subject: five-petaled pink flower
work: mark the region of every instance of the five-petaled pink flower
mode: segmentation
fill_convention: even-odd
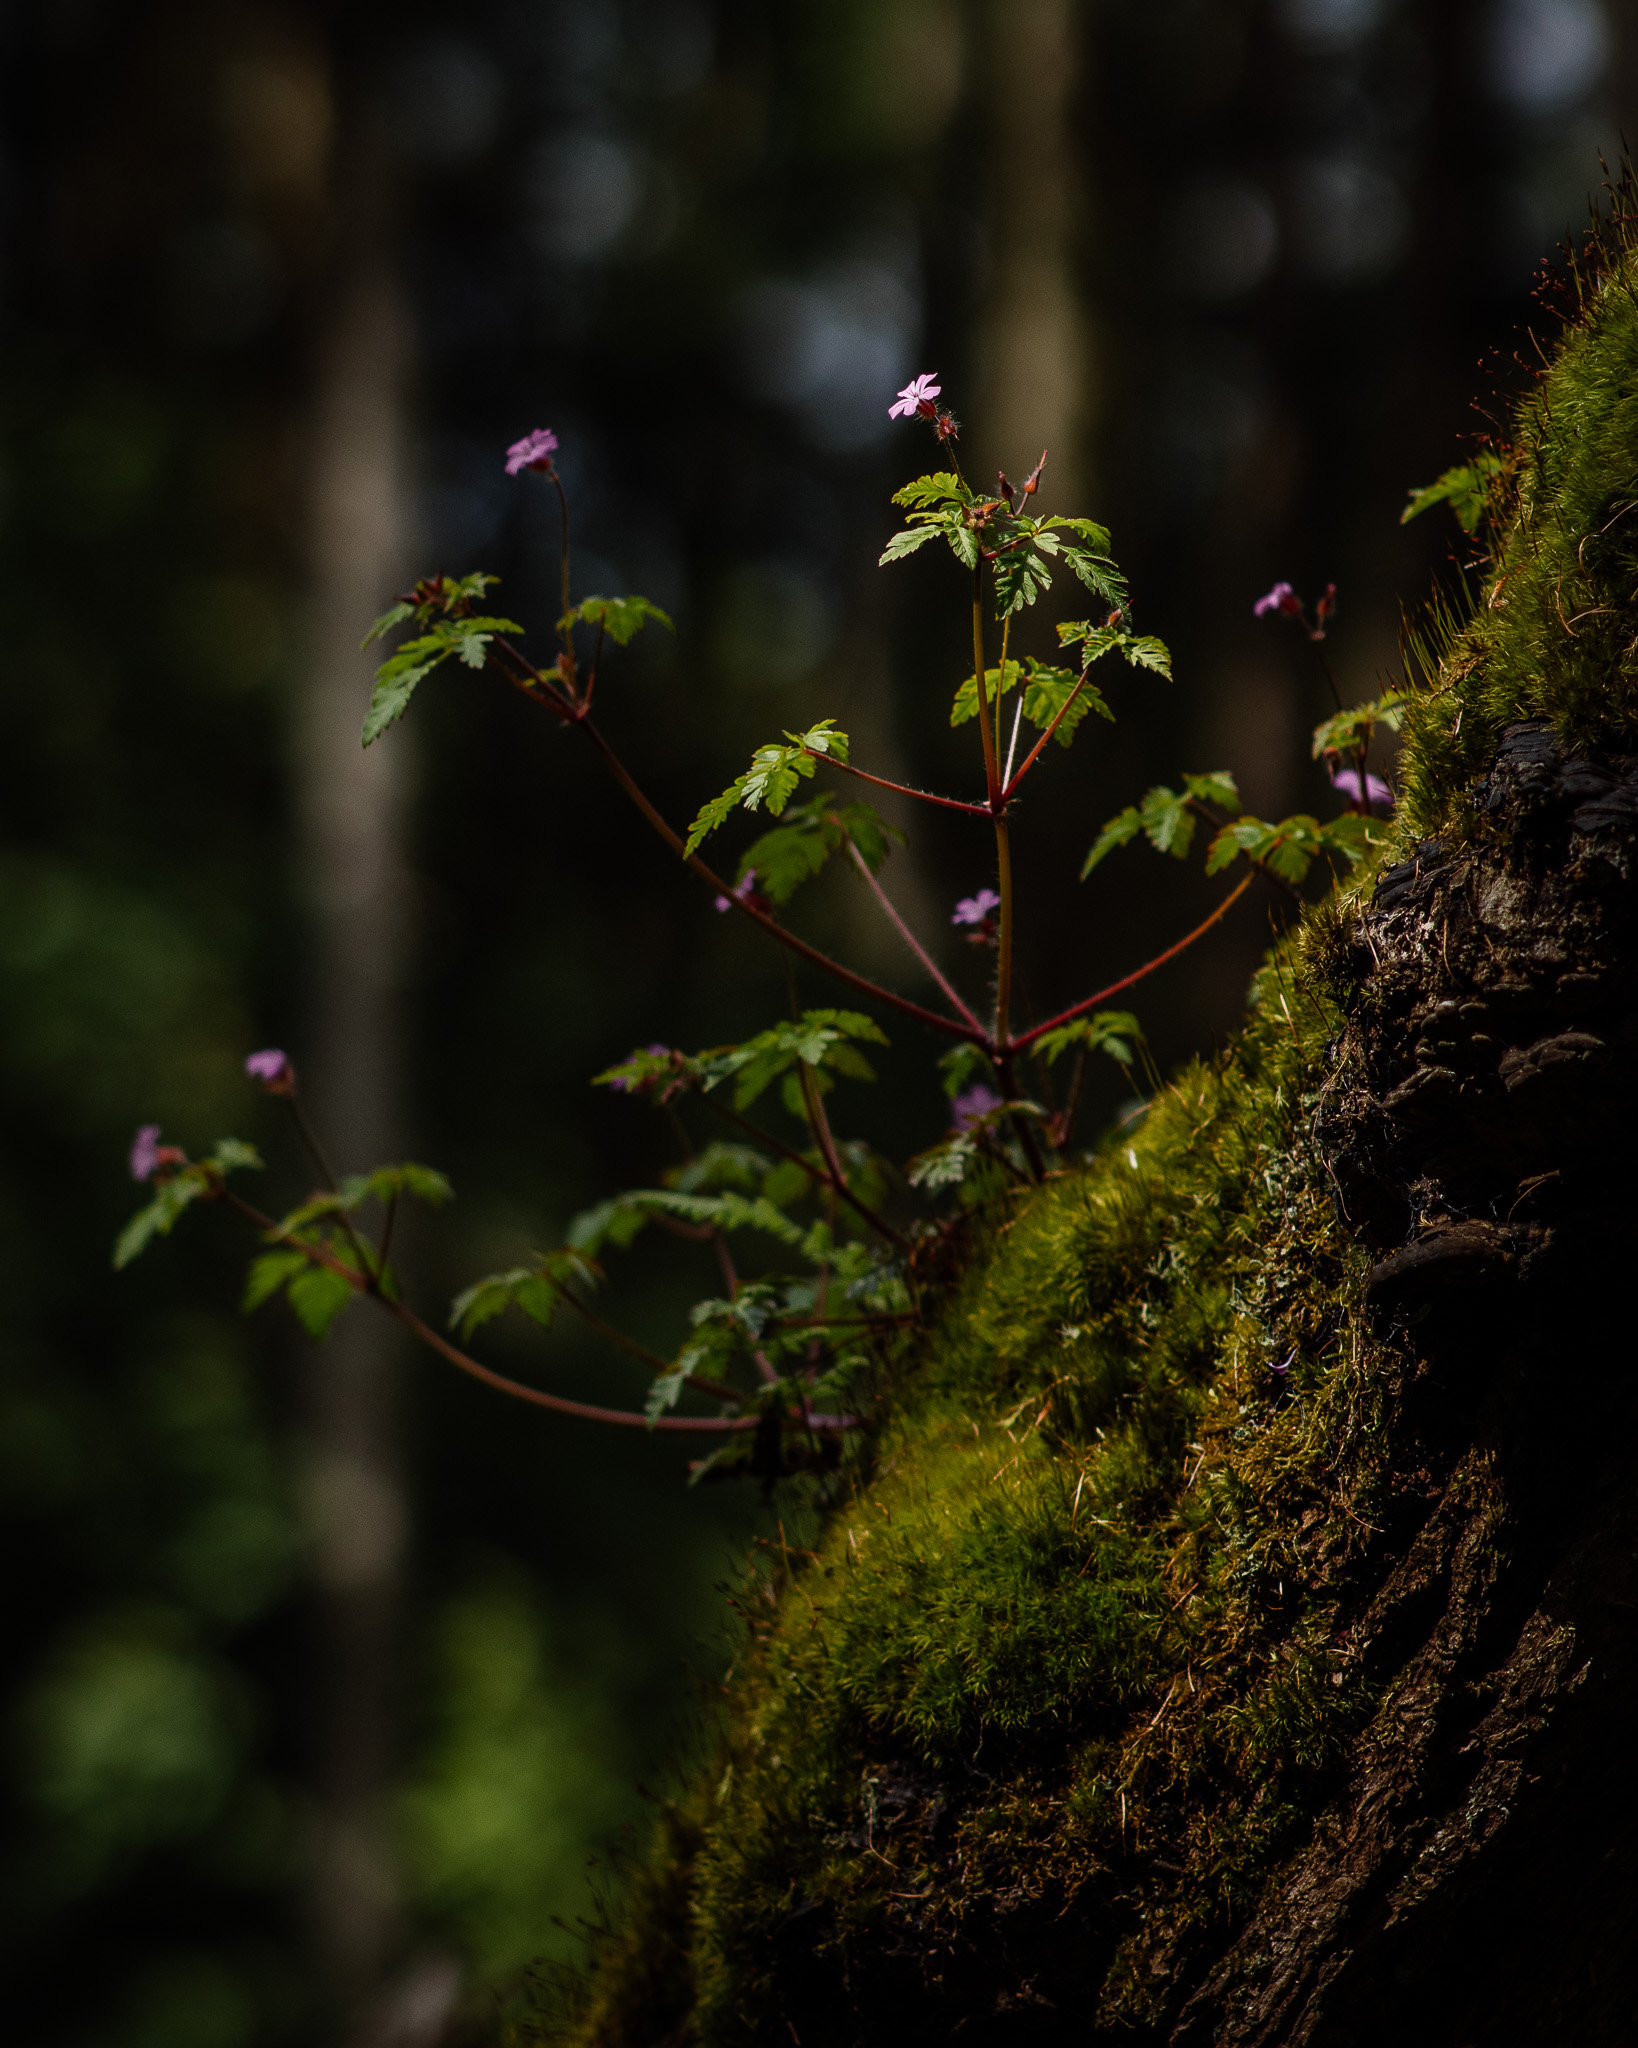
[[[1000,908],[1001,898],[992,888],[984,887],[972,897],[958,900],[951,918],[952,924],[978,926],[984,924],[993,912]]]
[[[1357,807],[1361,801],[1361,787],[1359,770],[1349,767],[1332,772],[1330,779],[1333,787]],[[1394,801],[1392,791],[1383,779],[1368,771],[1365,777],[1365,803],[1391,808]]]
[[[514,476],[526,469],[549,474],[553,467],[551,459],[559,445],[556,435],[549,428],[534,429],[507,449],[506,474]]]
[[[954,1097],[951,1104],[952,1118],[955,1130],[959,1133],[965,1133],[982,1117],[1001,1106],[1003,1098],[987,1084],[981,1082]]]
[[[245,1071],[249,1077],[261,1083],[270,1093],[285,1094],[292,1092],[295,1080],[294,1069],[287,1053],[279,1049],[269,1048],[252,1053],[245,1060]]]
[[[1301,601],[1290,583],[1281,580],[1254,604],[1254,616],[1263,617],[1276,612],[1292,616],[1301,615]]]
[[[145,1124],[138,1129],[129,1154],[129,1170],[134,1181],[145,1182],[151,1178],[160,1163],[161,1148],[158,1142],[161,1127],[157,1124]]]
[[[941,387],[935,380],[937,373],[921,373],[897,394],[897,402],[889,408],[889,418],[921,416],[925,418],[934,418],[936,410],[933,401],[940,393]]]

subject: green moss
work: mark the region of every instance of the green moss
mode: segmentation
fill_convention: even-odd
[[[907,1944],[926,1956],[978,1943],[998,1907],[1143,1891],[1143,1911],[1109,1904],[1107,1952],[1089,1964],[1089,2024],[1158,2025],[1166,1984],[1153,1959],[1244,1914],[1299,1844],[1382,1698],[1338,1634],[1352,1576],[1374,1534],[1401,1393],[1401,1361],[1367,1333],[1357,1310],[1366,1259],[1340,1226],[1309,1133],[1347,967],[1343,900],[1317,909],[1262,976],[1249,1025],[1218,1065],[1192,1064],[1090,1164],[1012,1202],[903,1366],[870,1478],[825,1516],[810,1551],[782,1556],[745,1597],[746,1637],[719,1746],[592,1962],[574,2018],[560,2016],[540,2038],[624,2048],[665,2036],[683,2013],[702,2048],[784,2039],[792,2000],[806,2018],[825,1972]],[[1638,285],[1623,212],[1583,267],[1574,324],[1518,414],[1509,465],[1496,487],[1494,559],[1466,624],[1435,616],[1423,635],[1435,668],[1406,725],[1402,835],[1470,830],[1473,786],[1509,720],[1545,716],[1578,741],[1638,744]]]

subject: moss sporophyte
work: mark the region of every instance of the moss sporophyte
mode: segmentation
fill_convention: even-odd
[[[851,760],[848,736],[825,716],[765,743],[684,830],[664,818],[592,716],[603,661],[665,613],[639,596],[568,599],[568,504],[546,429],[513,445],[507,469],[550,482],[562,510],[563,605],[551,658],[531,659],[516,622],[488,611],[484,573],[421,582],[370,629],[400,640],[378,671],[364,742],[381,739],[435,669],[484,673],[578,734],[706,898],[845,991],[845,1007],[803,1007],[730,1045],[635,1050],[597,1080],[663,1110],[687,1141],[653,1185],[610,1195],[576,1217],[562,1242],[463,1291],[443,1332],[412,1310],[389,1254],[399,1202],[446,1200],[443,1177],[415,1163],[333,1175],[288,1064],[257,1076],[288,1104],[320,1185],[277,1219],[237,1192],[257,1155],[232,1139],[192,1162],[145,1126],[131,1160],[155,1194],[119,1242],[124,1264],[198,1199],[227,1202],[261,1235],[246,1305],[282,1294],[315,1337],[361,1295],[453,1365],[509,1396],[572,1417],[699,1437],[695,1475],[800,1479],[805,1536],[768,1554],[743,1605],[746,1635],[711,1762],[661,1815],[656,1847],[549,2035],[585,2043],[769,2041],[848,1969],[892,1982],[891,1956],[990,1957],[1068,1912],[1088,1934],[1080,1986],[1098,2028],[1167,2026],[1182,1963],[1240,1923],[1298,1847],[1383,1700],[1385,1680],[1349,1635],[1358,1575],[1406,1482],[1399,1451],[1409,1354],[1358,1312],[1372,1257],[1343,1212],[1313,1129],[1348,1022],[1350,938],[1383,861],[1481,832],[1477,781],[1514,721],[1548,721],[1570,746],[1638,746],[1638,270],[1624,201],[1579,270],[1576,315],[1501,448],[1417,495],[1489,534],[1470,614],[1436,608],[1407,635],[1408,677],[1367,705],[1336,704],[1313,743],[1341,814],[1254,818],[1223,770],[1148,789],[1095,835],[1082,877],[1134,840],[1235,879],[1203,920],[1052,1017],[1018,1015],[1013,968],[1026,913],[1011,863],[1014,798],[1046,756],[1117,713],[1120,687],[1165,688],[1168,650],[1140,632],[1106,530],[1087,517],[1031,512],[1043,471],[987,494],[967,480],[932,376],[907,383],[891,411],[931,425],[944,467],[906,483],[884,566],[938,542],[952,556],[973,666],[953,687],[949,724],[977,726],[969,794],[915,790]],[[1256,980],[1248,1023],[1217,1057],[1153,1078],[1136,1016],[1110,1003],[1209,932],[1257,885],[1291,917]],[[883,881],[898,833],[845,787],[861,782],[969,818],[994,867],[951,920],[995,957],[987,990],[961,992]],[[595,1407],[501,1375],[463,1346],[508,1310],[545,1324],[572,1313],[645,1371],[643,1405]],[[840,1123],[836,1083],[872,1080],[872,1050],[905,1021],[936,1035],[949,1121],[901,1168]],[[671,1356],[652,1354],[593,1308],[606,1260],[653,1224],[696,1242],[714,1277]],[[827,955],[788,920],[795,898],[838,855],[934,992],[914,998]],[[1075,1149],[1084,1067],[1095,1052],[1154,1079],[1149,1096],[1088,1151]],[[1059,585],[1089,593],[1094,615],[1056,622],[1057,662],[1012,652],[1019,621]],[[1277,583],[1255,609],[1296,623],[1320,662],[1336,609]],[[730,874],[701,852],[738,811],[768,815]],[[1369,754],[1380,731],[1399,733],[1398,801]]]

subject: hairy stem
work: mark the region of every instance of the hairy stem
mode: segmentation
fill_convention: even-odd
[[[910,949],[960,1016],[976,1031],[984,1029],[977,1018],[962,1000],[920,943],[890,900],[854,842],[850,838],[846,842],[850,858],[870,888],[878,903]]]
[[[928,792],[884,778],[828,755],[821,755],[810,749],[805,749],[811,758],[878,786],[936,806],[948,808],[974,816],[987,818],[991,813],[987,805],[974,804]]]
[[[1010,829],[1005,816],[998,814],[994,819],[1000,900],[997,958],[996,1002],[993,1041],[998,1054],[1004,1053],[1009,1043],[1013,937],[1013,883],[1010,849]]]

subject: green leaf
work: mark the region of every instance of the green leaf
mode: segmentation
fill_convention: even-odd
[[[378,639],[383,637],[397,626],[415,615],[416,607],[412,601],[400,600],[375,620],[361,644],[361,648],[367,648]]]
[[[179,1217],[194,1201],[207,1192],[207,1182],[197,1167],[190,1167],[159,1184],[150,1202],[127,1223],[117,1239],[113,1254],[113,1267],[121,1271],[145,1250],[154,1237],[168,1235]]]
[[[1117,638],[1116,644],[1129,664],[1155,672],[1170,680],[1172,676],[1171,656],[1164,642],[1152,636],[1133,636],[1122,633]]]
[[[783,1022],[739,1045],[698,1055],[698,1069],[707,1091],[732,1078],[735,1083],[735,1108],[744,1111],[774,1082],[800,1065],[815,1069],[828,1069],[860,1078],[873,1078],[867,1063],[851,1049],[854,1042],[889,1044],[879,1026],[861,1013],[829,1008],[804,1012],[797,1022]]]
[[[1310,757],[1317,760],[1326,755],[1351,751],[1369,740],[1378,724],[1395,731],[1399,729],[1409,702],[1409,692],[1389,689],[1378,699],[1346,709],[1323,722],[1314,729]]]
[[[431,1206],[440,1206],[453,1198],[453,1190],[446,1177],[436,1170],[414,1162],[403,1163],[376,1169],[364,1179],[364,1193],[373,1196],[384,1205],[396,1197],[407,1196]]]
[[[1320,835],[1326,851],[1339,857],[1346,866],[1352,867],[1385,842],[1388,836],[1388,828],[1385,822],[1354,812],[1346,812],[1322,825]]]
[[[282,1288],[293,1276],[307,1268],[310,1263],[305,1253],[291,1248],[260,1253],[250,1264],[241,1310],[246,1316],[252,1313]]]
[[[984,1157],[975,1142],[967,1133],[959,1133],[929,1148],[910,1161],[906,1169],[906,1178],[911,1186],[934,1192],[961,1184]]]
[[[911,554],[938,535],[940,529],[936,524],[902,529],[891,537],[878,560],[878,566],[884,566]]]
[[[1144,832],[1155,849],[1179,859],[1186,858],[1193,839],[1196,822],[1195,814],[1190,810],[1186,793],[1181,794],[1162,785],[1146,792],[1138,805]]]
[[[1229,770],[1183,776],[1185,792],[1193,798],[1231,812],[1239,811],[1241,801],[1233,775]]]
[[[650,1429],[665,1412],[675,1407],[689,1377],[690,1366],[680,1365],[667,1372],[658,1375],[651,1384],[645,1400],[644,1412]]]
[[[1122,1066],[1130,1066],[1134,1057],[1134,1048],[1142,1039],[1142,1029],[1135,1014],[1123,1011],[1100,1011],[1091,1016],[1077,1019],[1044,1034],[1036,1043],[1036,1051],[1050,1065],[1072,1046],[1105,1051]]]
[[[1080,878],[1083,882],[1099,864],[1114,850],[1131,842],[1142,828],[1143,821],[1137,806],[1129,806],[1104,825],[1083,863]]]
[[[971,502],[971,495],[956,474],[950,472],[928,473],[910,481],[893,494],[891,502],[906,508],[924,508],[949,504],[965,505]]]
[[[337,1316],[352,1299],[355,1289],[349,1281],[326,1267],[309,1263],[306,1271],[289,1280],[286,1295],[291,1307],[308,1336],[316,1341],[324,1337]]]
[[[642,596],[632,595],[618,598],[588,597],[572,609],[558,622],[560,630],[567,630],[577,622],[601,627],[617,645],[624,646],[652,619],[670,631],[675,632],[673,621],[661,608]]]
[[[593,1259],[571,1246],[555,1252],[536,1255],[532,1264],[482,1278],[457,1296],[451,1307],[449,1324],[466,1336],[515,1305],[543,1328],[549,1327],[566,1287],[575,1277],[594,1282],[600,1276]]]
[[[1117,625],[1086,620],[1060,622],[1056,628],[1061,646],[1081,644],[1083,670],[1107,653],[1118,650],[1129,664],[1160,674],[1170,680],[1172,674],[1169,650],[1157,637],[1132,635]]]
[[[988,700],[992,705],[1023,678],[1025,671],[1022,663],[1009,659],[1004,665],[985,669],[985,687]],[[978,716],[979,704],[976,674],[966,677],[958,687],[952,705],[950,724],[954,728]]]
[[[1066,748],[1071,745],[1078,725],[1092,712],[1113,723],[1114,715],[1100,691],[1082,674],[1038,663],[1031,657],[1024,699],[1024,716],[1044,732],[1063,711],[1063,715],[1054,736],[1056,743]]]
[[[1296,887],[1305,879],[1315,857],[1327,846],[1317,819],[1301,813],[1276,824],[1245,815],[1220,829],[1207,852],[1206,873],[1220,872],[1242,853]]]
[[[754,870],[757,888],[777,905],[784,905],[801,885],[820,872],[832,853],[850,839],[873,872],[884,862],[892,839],[905,840],[901,831],[885,823],[870,804],[840,801],[822,794],[802,804],[789,807],[781,825],[764,834],[741,856],[736,881],[741,882]]]
[[[939,1057],[937,1064],[941,1072],[941,1081],[946,1096],[952,1100],[968,1086],[975,1076],[987,1079],[994,1078],[991,1063],[979,1047],[970,1043],[961,1043]]]
[[[522,632],[516,621],[498,617],[449,617],[436,621],[427,633],[404,643],[379,667],[363,729],[363,745],[367,747],[404,714],[421,680],[452,655],[471,668],[483,667],[490,642],[497,631]]]
[[[647,1224],[648,1213],[633,1194],[622,1194],[605,1200],[577,1213],[571,1220],[564,1240],[569,1249],[591,1260],[598,1258],[606,1245],[612,1244],[619,1249],[627,1249]]]
[[[1041,533],[1032,520],[1015,521],[1015,538],[1000,540],[993,564],[997,618],[1004,619],[1037,601],[1038,597],[1050,588],[1052,579],[1047,557],[1059,553],[1058,543],[1051,536]]]
[[[1474,534],[1484,516],[1490,482],[1505,468],[1504,460],[1487,451],[1478,454],[1473,461],[1447,470],[1433,483],[1421,488],[1412,487],[1408,493],[1409,502],[1401,514],[1400,524],[1404,525],[1441,502],[1448,502],[1465,533]]]
[[[785,744],[771,743],[756,750],[749,768],[726,791],[703,806],[691,825],[683,856],[688,857],[720,825],[737,805],[753,811],[764,806],[774,817],[781,814],[801,778],[814,776],[816,756],[847,763],[849,736],[837,728],[834,721],[826,718],[800,735],[786,731]]]
[[[731,1189],[748,1192],[761,1188],[774,1162],[756,1148],[742,1143],[714,1141],[683,1165],[669,1169],[663,1177],[667,1189],[687,1193],[712,1192]]]

